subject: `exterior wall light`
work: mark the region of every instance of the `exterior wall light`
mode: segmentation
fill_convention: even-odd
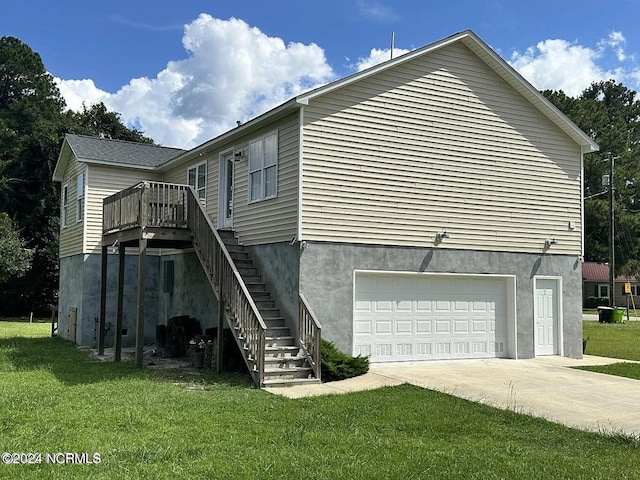
[[[545,240],[545,245],[547,248],[553,245],[555,245],[559,243],[555,238],[549,238]]]
[[[437,241],[441,241],[446,238],[450,238],[450,234],[445,230],[436,233],[436,239]]]

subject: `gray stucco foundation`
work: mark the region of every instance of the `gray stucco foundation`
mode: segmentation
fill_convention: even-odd
[[[145,344],[155,344],[156,325],[165,324],[168,318],[181,315],[189,315],[199,320],[203,329],[217,325],[217,301],[194,252],[165,256],[147,255],[146,262],[144,308],[145,328]],[[97,346],[97,324],[100,308],[101,254],[87,254],[60,258],[60,282],[58,316],[59,320],[58,327],[60,336],[84,346]],[[123,346],[135,346],[137,313],[138,267],[138,254],[125,255],[124,293],[123,300]],[[107,267],[106,326],[105,346],[109,347],[114,345],[117,302],[118,256],[109,254]],[[175,280],[171,291],[164,291],[166,286],[163,281],[167,261],[173,261]],[[77,321],[75,339],[72,335],[69,323],[69,312],[71,308],[77,309]]]
[[[97,343],[97,321],[100,311],[101,254],[87,254],[62,258],[60,262],[59,325],[59,336],[74,341],[79,345],[94,347]],[[125,255],[124,291],[123,302],[123,346],[131,346],[135,344],[137,314],[138,266],[138,255]],[[147,255],[145,269],[145,342],[151,343],[155,342],[155,328],[158,318],[158,287],[159,257]],[[114,342],[117,304],[118,256],[109,254],[107,264],[106,346],[112,346]],[[75,339],[70,337],[69,320],[69,310],[73,307],[77,308],[77,322]]]
[[[377,270],[384,271],[516,275],[516,286],[517,358],[530,358],[534,356],[534,277],[551,276],[562,278],[562,289],[563,343],[565,356],[576,358],[582,357],[581,272],[581,262],[577,256],[450,250],[439,248],[419,248],[308,242],[300,260],[300,291],[304,293],[323,326],[323,337],[334,342],[342,351],[351,352],[353,341],[353,287],[355,270]]]
[[[207,278],[196,254],[192,251],[182,253],[162,256],[160,262],[159,301],[158,307],[160,324],[166,324],[167,319],[176,316],[188,315],[198,320],[204,332],[206,328],[217,326],[217,299]],[[173,268],[173,281],[170,281],[171,274],[170,269]],[[173,267],[169,266],[173,261]]]

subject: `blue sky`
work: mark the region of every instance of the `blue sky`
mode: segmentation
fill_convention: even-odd
[[[387,58],[391,32],[395,32],[395,46],[399,53],[428,44],[465,29],[472,29],[538,88],[562,89],[574,96],[595,80],[614,78],[635,90],[640,90],[640,31],[636,25],[640,14],[640,0],[594,1],[506,1],[344,0],[214,1],[111,0],[100,2],[88,0],[2,0],[0,35],[16,36],[41,55],[46,68],[55,78],[70,108],[102,101],[111,109],[119,112],[127,123],[138,126],[162,145],[191,147],[235,126],[235,121],[248,119],[306,89],[349,74]]]

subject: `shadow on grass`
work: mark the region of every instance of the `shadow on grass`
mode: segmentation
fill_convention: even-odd
[[[43,370],[51,372],[64,385],[74,385],[87,384],[125,379],[183,383],[187,381],[202,385],[221,384],[238,387],[251,386],[251,377],[236,373],[194,372],[186,373],[183,369],[175,368],[163,370],[136,367],[133,362],[112,362],[100,361],[91,357],[88,351],[79,349],[73,344],[58,337],[12,337],[0,339],[0,373]]]

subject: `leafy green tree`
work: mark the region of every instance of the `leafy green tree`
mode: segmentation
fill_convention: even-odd
[[[0,37],[0,212],[6,212],[13,221],[14,228],[20,232],[25,245],[31,253],[31,267],[21,276],[4,282],[0,277],[0,315],[23,313],[31,311],[45,312],[55,305],[58,282],[59,185],[52,183],[52,175],[65,132],[92,135],[102,134],[115,139],[154,143],[140,131],[123,125],[118,113],[108,111],[103,103],[84,108],[81,112],[65,111],[65,103],[51,75],[47,72],[39,55],[16,37]]]
[[[108,111],[104,103],[100,102],[89,107],[83,104],[83,110],[79,112],[70,111],[67,113],[70,124],[70,128],[74,133],[79,134],[97,136],[103,135],[109,138],[144,143],[154,143],[152,139],[147,137],[139,130],[135,128],[129,128],[123,124],[118,113],[114,112]]]
[[[585,260],[606,262],[609,258],[608,239],[609,206],[606,194],[598,195],[606,189],[602,184],[602,176],[608,173],[610,157],[615,157],[614,185],[615,189],[616,235],[615,239],[617,271],[622,271],[627,262],[640,258],[640,224],[638,216],[640,212],[640,102],[636,97],[636,92],[613,80],[593,83],[576,98],[569,97],[562,92],[544,91],[544,95],[550,100],[578,126],[595,140],[600,145],[600,152],[585,155],[584,162],[585,220]]]
[[[0,211],[0,283],[4,283],[8,281],[13,277],[17,278],[25,274],[29,269],[31,264],[32,252],[26,248],[24,242],[13,227],[11,220],[6,213]]]
[[[57,286],[57,249],[58,233],[57,229],[58,195],[51,178],[64,128],[62,113],[65,104],[51,76],[46,71],[39,55],[18,39],[13,37],[1,37],[0,42],[0,179],[0,211],[4,211],[14,220],[16,228],[22,233],[24,240],[33,253],[32,267],[22,278],[0,286],[0,305],[4,313],[19,310],[44,310],[51,306]]]

